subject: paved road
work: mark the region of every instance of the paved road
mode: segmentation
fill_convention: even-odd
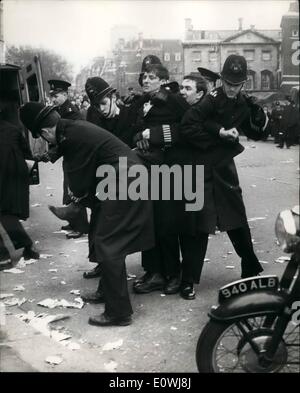
[[[197,297],[192,301],[183,300],[177,295],[166,296],[157,291],[147,295],[131,295],[134,311],[134,322],[131,326],[99,328],[88,325],[88,317],[102,312],[103,306],[86,304],[82,309],[50,309],[37,306],[38,302],[46,298],[73,300],[76,296],[69,292],[74,289],[84,290],[96,288],[97,280],[84,280],[82,272],[94,266],[87,261],[87,243],[66,239],[64,233],[54,233],[62,225],[47,209],[48,204],[60,205],[62,194],[61,163],[40,165],[41,185],[31,187],[31,216],[25,225],[41,253],[54,255],[22,268],[24,273],[18,274],[0,273],[1,293],[14,293],[19,299],[26,298],[26,302],[19,306],[7,307],[5,331],[2,341],[1,371],[27,371],[32,369],[42,371],[105,371],[114,370],[118,372],[197,372],[194,357],[196,343],[201,329],[207,321],[207,313],[216,300],[217,288],[240,277],[239,261],[226,234],[220,233],[211,237],[205,265],[200,285],[196,287]],[[276,244],[274,225],[277,213],[298,203],[299,168],[298,159],[298,147],[293,147],[289,150],[276,149],[272,141],[256,143],[242,140],[246,149],[236,160],[249,220],[261,216],[263,219],[250,221],[255,249],[260,260],[267,262],[263,265],[267,274],[281,274],[285,264],[275,263],[275,259],[284,254]],[[69,318],[52,324],[59,332],[68,333],[73,337],[68,340],[80,344],[80,349],[73,351],[17,319],[14,315],[29,312],[53,314],[67,314]],[[127,261],[128,273],[141,275],[140,254],[133,254]],[[64,360],[57,366],[47,364],[44,360],[49,355],[58,355]],[[118,349],[104,350],[104,344],[117,342]],[[14,291],[15,286],[21,284],[26,288],[23,292]]]

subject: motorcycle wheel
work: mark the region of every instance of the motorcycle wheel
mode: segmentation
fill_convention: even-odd
[[[293,323],[289,323],[272,362],[266,365],[262,365],[259,361],[258,357],[245,337],[245,333],[256,343],[262,351],[270,340],[274,332],[273,328],[277,318],[275,315],[271,326],[266,316],[258,316],[256,317],[241,318],[229,323],[211,321],[207,323],[198,340],[196,352],[196,362],[199,373],[263,373],[286,372],[300,372],[300,342],[299,333],[300,327]]]

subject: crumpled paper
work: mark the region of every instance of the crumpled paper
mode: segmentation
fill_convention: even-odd
[[[38,305],[52,309],[58,307],[70,308],[74,308],[81,309],[84,305],[84,304],[83,300],[79,297],[78,297],[74,299],[74,302],[70,302],[64,299],[60,299],[62,300],[48,298],[36,304],[38,304]]]

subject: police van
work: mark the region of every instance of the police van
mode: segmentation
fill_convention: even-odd
[[[41,64],[39,56],[35,56],[32,62],[23,68],[16,65],[8,64],[0,64],[0,111],[6,110],[8,116],[7,120],[16,125],[22,127],[25,136],[29,144],[33,155],[44,153],[47,149],[46,142],[40,138],[34,139],[25,127],[21,124],[19,116],[19,110],[20,106],[29,101],[33,101],[45,103]],[[30,177],[30,184],[39,184],[39,177],[38,162],[27,160]]]

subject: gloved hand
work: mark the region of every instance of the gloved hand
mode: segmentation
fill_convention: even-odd
[[[266,121],[266,115],[263,110],[256,102],[257,101],[255,97],[244,95],[244,97],[248,106],[250,110],[250,113],[251,121],[254,125],[259,127],[263,127]]]
[[[37,154],[33,156],[34,161],[40,162],[40,161],[44,162],[48,162],[50,161],[50,157],[48,153],[48,152],[41,154]]]
[[[150,146],[148,141],[147,139],[143,139],[137,142],[137,147],[145,153],[147,151],[148,151]]]

